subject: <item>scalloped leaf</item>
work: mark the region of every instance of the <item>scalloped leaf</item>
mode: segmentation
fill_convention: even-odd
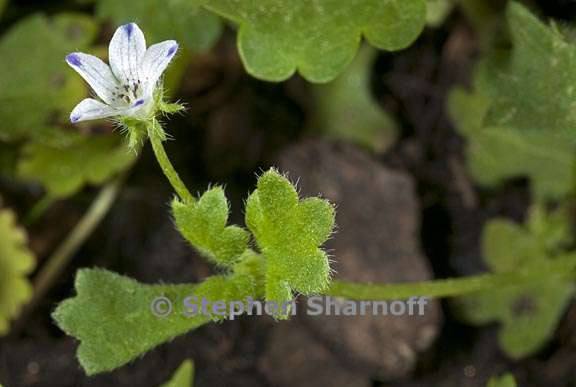
[[[322,83],[334,79],[353,59],[358,49],[362,36],[375,47],[386,50],[397,50],[407,47],[416,39],[423,29],[426,21],[426,0],[350,0],[345,2],[336,0],[299,1],[273,0],[211,0],[205,2],[204,6],[222,16],[239,24],[238,47],[246,70],[257,78],[270,81],[281,81],[287,79],[297,70],[308,81]]]
[[[561,136],[556,136],[547,131],[522,130],[507,126],[485,126],[483,122],[489,109],[495,102],[479,93],[469,93],[459,87],[451,92],[449,99],[449,110],[458,130],[467,140],[466,154],[468,167],[474,179],[482,185],[494,187],[511,178],[520,177],[529,177],[536,198],[560,198],[571,192],[576,168],[576,150],[574,144]]]
[[[573,296],[575,288],[574,284],[564,278],[553,278],[523,286],[513,286],[496,290],[491,290],[459,298],[464,316],[471,324],[482,325],[496,321],[500,322],[499,341],[502,350],[510,357],[516,359],[534,354],[548,341]],[[485,261],[493,272],[502,273],[544,266],[549,260],[562,259],[576,260],[576,255],[564,253],[552,254],[548,238],[552,235],[555,241],[558,233],[540,233],[541,227],[534,224],[548,223],[554,228],[559,224],[556,215],[544,218],[538,210],[532,212],[532,217],[541,217],[536,223],[531,219],[527,225],[519,225],[505,219],[493,219],[486,225],[483,236],[483,247]],[[564,222],[569,223],[565,217]]]
[[[524,6],[512,1],[508,7],[507,15],[513,47],[512,51],[503,55],[499,52],[483,63],[478,79],[479,87],[492,101],[487,117],[487,123],[496,126],[504,126],[523,130],[544,132],[549,137],[555,136],[575,142],[576,115],[575,111],[576,80],[576,45],[571,37],[564,34],[555,24],[545,25]]]
[[[223,28],[221,20],[215,15],[201,8],[198,0],[142,0],[136,1],[98,0],[96,12],[100,19],[111,19],[116,26],[130,22],[136,22],[146,33],[150,41],[158,42],[163,40],[174,39],[178,41],[184,49],[194,52],[198,52],[208,50],[213,46],[220,36]]]
[[[246,206],[246,224],[253,234],[266,262],[266,292],[265,297],[267,301],[274,301],[279,305],[292,299],[292,290],[308,295],[320,292],[328,286],[330,270],[327,254],[318,247],[327,240],[333,230],[335,213],[334,208],[328,201],[318,198],[308,198],[300,201],[295,189],[287,179],[272,169],[265,173],[259,178],[256,190],[249,196]],[[277,317],[286,317],[284,313]]]
[[[18,174],[21,178],[38,181],[45,187],[49,195],[56,197],[64,197],[73,195],[88,184],[99,185],[130,166],[137,154],[130,152],[119,135],[103,135],[101,136],[78,136],[75,141],[65,147],[55,146],[32,142],[25,145],[18,166]]]
[[[370,75],[377,53],[375,49],[365,45],[360,51],[348,69],[336,79],[326,84],[313,86],[316,97],[315,120],[314,127],[332,137],[346,140],[364,147],[378,153],[383,153],[390,147],[397,137],[397,127],[395,122],[379,105],[373,97],[370,85]]]
[[[18,315],[22,306],[32,297],[32,286],[28,280],[27,275],[31,273],[35,266],[35,259],[32,253],[27,246],[27,237],[25,231],[16,225],[16,218],[14,213],[7,209],[0,209],[0,335],[7,333],[9,329],[9,321]]]
[[[81,341],[77,354],[80,363],[88,375],[112,370],[121,366],[159,345],[213,320],[221,320],[223,316],[208,316],[201,314],[191,315],[185,301],[187,297],[196,296],[200,300],[205,299],[209,302],[221,301],[228,302],[245,299],[250,296],[257,294],[255,278],[249,275],[250,271],[245,269],[228,276],[213,276],[198,284],[168,285],[148,285],[103,269],[82,269],[77,274],[75,284],[77,295],[60,303],[52,315],[58,326],[69,335]]]
[[[236,226],[226,226],[229,213],[229,204],[221,187],[214,187],[203,194],[198,201],[186,204],[175,198],[172,203],[172,209],[176,226],[180,233],[205,257],[217,265],[228,267],[234,264],[247,248],[250,237],[248,231]]]
[[[161,385],[160,387],[193,387],[194,373],[194,364],[192,360],[188,359],[183,362],[182,363],[175,372],[172,378],[168,382]]]
[[[0,140],[18,140],[30,137],[37,138],[51,138],[54,126],[68,121],[68,115],[73,106],[87,94],[87,90],[78,78],[63,65],[63,58],[71,51],[87,49],[87,45],[95,36],[96,26],[92,19],[82,14],[61,14],[50,19],[40,14],[27,17],[15,25],[0,40],[0,87]]]

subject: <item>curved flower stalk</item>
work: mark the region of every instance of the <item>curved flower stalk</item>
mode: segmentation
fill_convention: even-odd
[[[147,120],[153,118],[158,107],[154,95],[158,88],[158,81],[177,51],[179,46],[175,40],[168,40],[147,47],[144,35],[140,28],[133,22],[119,27],[114,34],[109,45],[109,66],[97,57],[88,54],[77,52],[67,55],[66,62],[85,79],[100,99],[87,98],[81,101],[73,110],[69,116],[72,123],[110,117],[130,117],[139,120]]]

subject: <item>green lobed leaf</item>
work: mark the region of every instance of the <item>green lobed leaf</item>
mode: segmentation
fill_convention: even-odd
[[[6,334],[9,329],[9,321],[18,315],[22,306],[32,297],[32,287],[26,276],[33,271],[35,264],[35,259],[32,253],[27,246],[27,237],[25,231],[16,225],[16,218],[14,213],[7,209],[0,209],[0,335]]]
[[[76,103],[86,96],[87,90],[78,77],[63,64],[64,55],[76,50],[84,50],[95,35],[96,26],[88,16],[77,14],[61,14],[50,19],[40,14],[36,14],[23,19],[10,29],[0,40],[0,121],[0,139],[9,141],[30,138],[51,137],[54,127],[63,122],[68,122],[68,114]]]
[[[513,286],[474,294],[460,298],[465,318],[473,324],[482,325],[496,321],[500,322],[499,341],[502,350],[509,356],[516,359],[531,355],[540,349],[548,341],[575,292],[574,284],[566,279],[556,278],[549,278],[524,286]],[[483,236],[484,259],[493,272],[500,273],[525,270],[542,266],[549,260],[570,257],[574,254],[562,253],[552,254],[547,240],[552,234],[555,239],[557,234],[540,233],[531,225],[532,219],[525,225],[518,225],[504,219],[493,219],[486,225]],[[548,218],[553,225],[558,222],[554,215],[543,220],[547,223]],[[532,217],[536,216],[541,217],[538,211],[532,211]],[[537,222],[543,222],[542,218]]]
[[[398,50],[406,47],[412,43],[422,31],[426,20],[426,0],[352,0],[343,2],[339,0],[298,1],[276,0],[204,0],[204,7],[238,24],[238,48],[247,71],[255,77],[270,81],[281,81],[287,79],[297,70],[308,81],[322,83],[334,79],[352,61],[363,37],[375,47],[387,50]]]
[[[142,0],[136,1],[98,0],[96,12],[101,19],[111,19],[116,26],[130,22],[137,22],[151,42],[158,42],[163,40],[174,39],[187,51],[197,52],[209,49],[215,44],[222,31],[222,23],[217,16],[199,7],[199,0]]]
[[[493,100],[487,115],[487,122],[491,125],[545,133],[549,137],[556,136],[565,140],[569,139],[574,143],[576,123],[575,97],[576,93],[576,46],[573,40],[564,35],[555,24],[547,25],[541,21],[522,5],[516,2],[511,2],[508,7],[507,15],[513,50],[505,55],[494,55],[483,63],[480,71],[479,86],[486,95]]]
[[[373,151],[381,153],[387,150],[397,138],[397,126],[393,120],[379,105],[373,97],[370,86],[370,74],[377,54],[376,50],[367,46],[363,46],[350,66],[334,80],[326,84],[313,86],[316,98],[315,119],[314,127],[329,136],[350,141]]]
[[[187,297],[196,296],[200,300],[205,299],[209,302],[222,301],[229,303],[258,294],[256,279],[245,269],[227,276],[213,276],[198,284],[172,285],[152,285],[142,284],[132,279],[101,269],[82,269],[77,274],[75,284],[77,295],[60,303],[52,315],[58,326],[69,335],[74,337],[80,341],[77,355],[80,363],[88,375],[112,370],[121,366],[159,345],[213,320],[221,320],[224,316],[209,316],[201,314],[188,315],[185,301]]]
[[[236,226],[226,226],[229,212],[229,204],[221,187],[214,187],[203,194],[198,201],[191,203],[184,203],[175,197],[172,203],[172,209],[176,226],[180,233],[204,256],[218,265],[230,267],[242,255],[247,248],[250,237],[248,231]]]
[[[492,377],[489,381],[487,385],[487,387],[516,387],[517,385],[515,379],[513,375],[508,373],[503,375],[499,377]]]
[[[259,178],[256,190],[249,196],[246,206],[246,224],[253,234],[266,262],[265,287],[266,300],[280,303],[292,300],[292,290],[305,294],[319,293],[328,286],[330,270],[327,254],[318,247],[331,235],[334,224],[334,208],[328,201],[318,198],[309,198],[299,201],[298,194],[290,182],[276,171],[271,169]]]
[[[59,147],[32,142],[25,145],[18,166],[18,173],[21,178],[38,181],[43,184],[50,196],[57,197],[64,197],[72,195],[88,184],[99,185],[125,169],[132,163],[136,155],[133,151],[131,153],[118,135],[104,135],[100,136],[78,136],[75,141],[66,147]]]
[[[483,124],[489,108],[494,105],[493,101],[479,92],[469,93],[458,87],[451,92],[449,99],[449,110],[458,130],[467,140],[466,154],[468,167],[474,179],[483,185],[494,187],[511,178],[518,177],[530,177],[533,192],[537,198],[560,198],[571,192],[576,164],[576,155],[573,143],[560,136],[556,136],[547,131],[530,131],[508,126],[492,126]]]
[[[192,360],[185,360],[178,368],[175,372],[172,378],[168,382],[161,385],[161,387],[193,387],[194,371],[194,364]]]

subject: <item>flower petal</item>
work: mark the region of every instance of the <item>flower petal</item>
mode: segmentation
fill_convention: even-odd
[[[112,103],[114,100],[114,93],[118,88],[118,82],[108,65],[98,58],[94,56],[78,52],[66,55],[66,62],[86,80],[86,81],[101,99],[107,103]]]
[[[151,46],[147,49],[143,59],[142,68],[142,75],[145,82],[144,89],[145,87],[145,95],[150,95],[153,91],[156,83],[174,56],[178,48],[177,42],[173,40],[170,40],[158,43]]]
[[[146,44],[144,35],[140,28],[134,23],[130,23],[121,26],[117,29],[112,38],[109,45],[109,58],[110,66],[114,74],[120,81],[124,85],[132,86],[139,79],[142,60],[146,51]]]
[[[119,111],[99,101],[90,98],[86,98],[79,103],[73,110],[70,115],[70,120],[72,123],[109,117],[113,116],[118,115]]]

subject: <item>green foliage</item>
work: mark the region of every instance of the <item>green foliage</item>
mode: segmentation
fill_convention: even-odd
[[[505,374],[499,377],[492,377],[489,381],[487,385],[487,387],[516,387],[517,385],[514,376],[511,374]]]
[[[136,22],[145,32],[150,41],[156,42],[169,39],[176,39],[185,50],[196,52],[206,50],[212,47],[219,37],[222,30],[222,23],[217,16],[200,8],[198,0],[146,0],[132,1],[98,0],[97,7],[97,15],[104,19],[111,19],[116,26],[130,22]]]
[[[497,288],[461,298],[465,318],[472,323],[481,325],[497,321],[502,325],[499,334],[500,347],[511,358],[520,358],[531,355],[540,349],[550,337],[569,302],[574,292],[574,286],[569,279],[549,277],[528,285]],[[504,219],[494,219],[487,224],[483,237],[483,246],[485,262],[493,273],[502,273],[533,270],[544,267],[548,262],[571,256],[559,247],[569,242],[571,235],[567,218],[563,212],[546,214],[543,209],[535,207],[526,225],[519,225]]]
[[[179,367],[176,371],[171,379],[167,383],[163,383],[161,387],[193,387],[194,371],[194,363],[190,360],[185,360]]]
[[[44,185],[49,195],[56,197],[63,197],[72,195],[81,189],[84,185],[89,184],[99,185],[128,167],[135,158],[135,153],[129,151],[125,144],[115,135],[104,135],[102,136],[79,136],[66,147],[55,146],[32,142],[25,145],[23,149],[23,153],[18,166],[18,173],[22,178],[39,181]]]
[[[331,137],[340,138],[350,141],[377,152],[383,152],[393,143],[397,136],[397,128],[395,123],[378,104],[372,95],[370,84],[370,75],[377,51],[365,45],[360,51],[348,69],[332,82],[314,87],[317,103],[315,110],[316,117],[314,125]]]
[[[543,132],[550,137],[556,136],[565,140],[570,138],[574,144],[576,121],[574,99],[576,92],[576,47],[573,40],[564,35],[555,24],[548,26],[540,21],[523,6],[512,1],[508,8],[507,14],[513,47],[512,51],[503,55],[499,53],[494,55],[483,64],[479,75],[480,88],[492,101],[487,117],[487,123],[491,125],[509,127],[517,129]]]
[[[458,130],[467,140],[466,154],[468,167],[474,179],[483,185],[493,187],[513,177],[530,177],[533,192],[537,198],[561,198],[572,190],[576,165],[576,157],[575,148],[572,143],[561,137],[552,135],[549,131],[530,131],[504,126],[490,126],[483,123],[487,112],[493,104],[489,98],[479,93],[468,93],[461,89],[455,89],[451,94],[449,100],[449,108]]]
[[[429,26],[435,27],[439,27],[445,20],[449,15],[454,8],[457,0],[427,0],[427,15],[426,19]]]
[[[317,293],[325,290],[329,282],[330,269],[327,254],[318,247],[331,235],[334,224],[334,208],[328,201],[317,198],[308,198],[300,201],[295,189],[287,179],[274,170],[270,170],[259,178],[256,190],[249,196],[246,206],[246,224],[253,234],[266,262],[266,281],[265,297],[267,301],[273,301],[279,304],[292,299],[292,290],[305,294]]]
[[[48,138],[54,135],[54,127],[61,122],[68,122],[68,115],[73,106],[86,95],[86,89],[81,80],[63,65],[63,57],[72,51],[86,49],[88,44],[94,37],[96,29],[94,22],[88,17],[78,14],[61,14],[51,19],[39,14],[28,17],[16,24],[5,34],[0,42],[0,127],[0,140],[18,140],[31,137],[36,138]]]
[[[17,316],[23,304],[29,300],[32,295],[32,287],[26,276],[31,273],[35,265],[35,260],[32,254],[27,247],[27,237],[25,231],[16,225],[14,212],[6,209],[0,209],[0,335],[7,333],[9,328],[9,320]]]
[[[203,194],[199,200],[192,203],[184,203],[177,199],[173,199],[172,206],[175,223],[180,233],[199,251],[206,257],[216,264],[223,266],[231,266],[247,248],[250,234],[245,230],[236,226],[226,226],[229,212],[229,204],[221,187],[214,187]]]
[[[0,17],[1,17],[4,10],[7,4],[8,0],[0,0]]]
[[[358,49],[362,35],[371,44],[378,48],[388,50],[399,50],[411,44],[421,32],[425,24],[426,14],[426,0],[352,0],[343,2],[339,0],[300,1],[272,0],[211,0],[204,2],[205,7],[239,24],[238,47],[247,71],[255,77],[270,81],[281,81],[290,77],[296,70],[309,81],[321,83],[334,79],[352,60]]]

